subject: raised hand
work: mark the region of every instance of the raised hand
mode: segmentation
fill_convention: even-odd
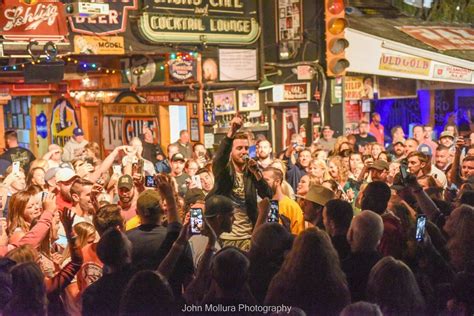
[[[171,177],[166,174],[160,173],[162,174],[157,174],[155,177],[156,187],[157,189],[163,197],[170,197],[174,196],[175,192],[175,187],[171,179]]]
[[[68,208],[64,208],[60,215],[61,222],[64,228],[66,235],[67,239],[70,240],[73,236],[73,225],[76,214],[73,212]]]
[[[56,199],[56,195],[52,193],[46,193],[43,200],[43,210],[46,211],[54,212],[57,208]]]

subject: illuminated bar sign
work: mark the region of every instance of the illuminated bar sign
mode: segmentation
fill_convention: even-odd
[[[68,33],[65,13],[64,4],[58,1],[33,1],[11,0],[3,0],[0,5],[0,34],[5,40],[19,41],[23,41],[27,42],[36,40],[40,42],[55,41],[63,41]]]
[[[151,43],[174,43],[179,42],[217,44],[250,44],[256,41],[260,33],[260,29],[257,19],[257,0],[144,0],[143,13],[139,20],[139,30],[144,39]]]

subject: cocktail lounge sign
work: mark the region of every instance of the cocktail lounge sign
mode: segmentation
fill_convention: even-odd
[[[144,0],[143,13],[138,22],[138,28],[142,37],[150,43],[174,43],[178,42],[216,44],[250,44],[256,41],[260,33],[260,28],[257,18],[257,0]]]

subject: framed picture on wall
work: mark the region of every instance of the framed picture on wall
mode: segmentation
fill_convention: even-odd
[[[190,137],[191,141],[197,142],[200,141],[199,134],[199,122],[197,118],[191,118],[190,121]]]
[[[236,106],[237,108],[236,100],[236,90],[228,90],[226,91],[213,92],[213,98],[215,109],[215,116],[221,116],[236,113]]]
[[[257,111],[260,109],[259,106],[259,97],[258,90],[239,90],[238,93],[239,107],[239,111],[243,112],[250,111]]]

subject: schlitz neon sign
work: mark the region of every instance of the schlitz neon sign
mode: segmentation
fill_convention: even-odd
[[[16,0],[5,0],[0,7],[0,33],[6,40],[21,41],[31,41],[36,40],[41,42],[54,41],[59,41],[64,40],[68,32],[64,14],[64,6],[61,2],[51,1],[32,2],[28,3]]]

